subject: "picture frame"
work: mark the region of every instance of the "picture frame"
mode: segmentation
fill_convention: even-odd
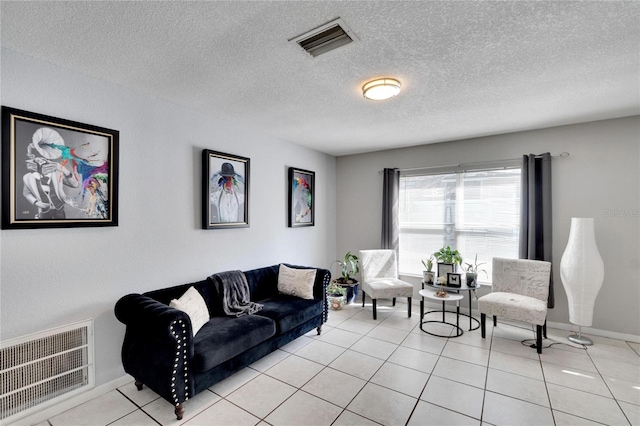
[[[2,106],[2,229],[29,229],[118,226],[119,131],[28,111]]]
[[[440,262],[437,265],[437,276],[440,277],[444,277],[446,278],[448,273],[453,273],[454,271],[454,264],[450,263],[446,263]]]
[[[249,227],[249,194],[250,172],[250,158],[204,149],[202,153],[202,229],[217,229]]]
[[[449,272],[448,274],[447,272],[447,286],[452,287],[461,287],[461,274],[459,273],[453,273]]]
[[[288,173],[288,227],[297,227],[314,226],[315,222],[315,172],[292,167],[290,167]]]

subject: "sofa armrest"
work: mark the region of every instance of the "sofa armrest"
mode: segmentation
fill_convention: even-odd
[[[329,270],[320,268],[316,268],[317,270],[316,275],[316,279],[314,283],[314,298],[323,300],[323,317],[322,322],[324,323],[328,320],[328,316],[329,308],[328,301],[326,295],[326,289],[330,282],[331,278],[331,274]]]
[[[147,296],[136,294],[130,294],[123,297],[115,304],[115,316],[127,326],[122,349],[122,360],[125,371],[166,399],[177,405],[187,400],[193,393],[194,385],[189,365],[194,355],[194,346],[190,318],[185,312],[172,308]]]

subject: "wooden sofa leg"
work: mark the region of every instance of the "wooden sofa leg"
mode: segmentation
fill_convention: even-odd
[[[486,338],[486,314],[482,313],[481,314],[481,336],[482,338]]]
[[[321,324],[318,328],[317,326],[317,335],[321,335],[322,327],[322,326]]]
[[[135,385],[138,391],[141,391],[143,388],[143,383],[141,381],[135,380]]]
[[[177,404],[174,412],[177,418],[177,420],[182,420],[185,411],[184,404],[184,403]]]

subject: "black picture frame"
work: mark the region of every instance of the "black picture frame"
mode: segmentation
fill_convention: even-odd
[[[448,272],[449,273],[453,273],[454,271],[454,264],[452,263],[448,263],[438,262],[437,265],[437,276],[440,277],[447,277]]]
[[[250,172],[250,158],[204,149],[202,153],[202,229],[221,229],[249,227],[249,194]]]
[[[2,105],[2,229],[31,229],[118,226],[119,131],[18,109]]]
[[[294,167],[290,167],[288,174],[288,227],[297,227],[314,226],[315,222],[315,172]]]
[[[459,273],[447,273],[447,286],[450,287],[461,287],[461,274]]]

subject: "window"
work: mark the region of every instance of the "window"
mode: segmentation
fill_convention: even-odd
[[[459,172],[425,175],[400,175],[400,234],[399,265],[401,273],[421,275],[424,268],[421,262],[443,246],[449,245],[461,253],[464,263],[473,263],[476,253],[480,262],[485,262],[480,269],[486,270],[487,276],[480,272],[478,279],[484,282],[490,282],[492,257],[518,258],[520,194],[520,168]]]

